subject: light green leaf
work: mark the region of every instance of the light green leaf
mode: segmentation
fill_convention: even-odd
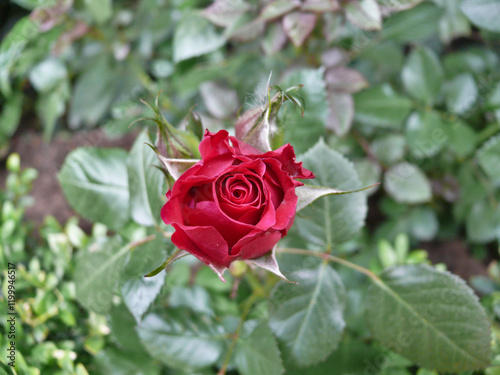
[[[122,274],[123,268],[130,251],[129,246],[124,246],[120,241],[115,238],[103,243],[95,243],[86,248],[79,251],[76,260],[75,273],[76,297],[81,304],[87,309],[100,314],[104,314],[108,312],[112,305],[112,300],[114,293]]]
[[[404,97],[395,93],[388,86],[383,87],[377,87],[368,89],[354,95],[355,105],[356,109],[354,119],[366,125],[388,128],[399,128],[409,113],[411,108],[411,101]]]
[[[490,363],[490,330],[488,318],[474,293],[463,280],[447,272],[440,272],[429,266],[422,265],[392,267],[383,273],[380,281],[376,281],[369,289],[366,310],[366,318],[375,338],[390,349],[407,357],[420,366],[443,372],[462,372],[483,368]]]
[[[280,354],[276,341],[266,324],[261,323],[248,337],[240,338],[237,343],[234,354],[234,360],[237,368],[242,375],[279,375],[283,373],[284,369],[281,361]]]
[[[422,47],[413,51],[410,55],[402,71],[402,80],[407,92],[418,100],[422,101],[425,105],[430,105],[435,102],[440,93],[443,80],[443,72],[438,58],[433,51],[426,47]]]
[[[472,75],[468,73],[457,75],[452,81],[448,82],[445,88],[446,103],[449,111],[454,114],[462,115],[466,114],[470,110],[471,110],[478,98],[478,90],[474,79]]]
[[[120,229],[129,219],[129,198],[128,179],[126,165],[127,152],[117,148],[88,148],[79,148],[71,152],[66,159],[62,168],[58,175],[58,179],[67,200],[74,210],[89,220],[102,223],[114,230]]]
[[[160,222],[160,212],[164,203],[163,196],[163,183],[165,179],[164,175],[154,166],[157,160],[156,155],[152,149],[145,144],[150,141],[146,132],[142,132],[137,138],[128,156],[127,162],[128,180],[131,214],[133,220],[142,225],[151,226]]]
[[[281,282],[275,286],[270,301],[275,308],[269,323],[272,330],[279,339],[284,343],[297,364],[301,366],[308,366],[323,360],[336,349],[340,341],[345,324],[343,317],[346,296],[344,287],[338,274],[326,263],[322,263],[317,269],[302,269],[292,274],[290,278],[299,284],[292,285],[288,283]]]
[[[500,3],[496,0],[464,0],[461,4],[460,8],[470,21],[477,26],[494,32],[500,32],[500,24],[497,19],[500,15]]]
[[[319,251],[324,251],[350,239],[363,226],[367,210],[366,199],[366,194],[361,192],[352,194],[329,196],[321,198],[302,210],[296,218],[296,226],[301,236],[311,244],[318,247]],[[361,185],[353,165],[340,154],[330,149],[321,139],[317,144],[298,159],[303,161],[305,167],[315,172],[316,179],[308,183],[312,185],[322,186],[345,191],[359,189]]]
[[[496,183],[500,183],[500,135],[491,138],[478,150],[476,155],[478,162],[481,167],[492,180]]]
[[[213,365],[225,350],[225,332],[222,326],[205,317],[190,316],[183,311],[169,309],[167,314],[160,315],[155,313],[148,314],[137,329],[141,342],[152,357],[172,367],[182,369],[192,369],[205,367]]]
[[[432,189],[429,181],[423,172],[415,165],[406,162],[402,162],[389,169],[384,178],[384,187],[388,194],[394,198],[397,202],[413,204],[427,202],[432,198]]]
[[[113,5],[112,0],[84,0],[84,3],[88,11],[91,15],[94,20],[99,24],[103,24],[111,18],[113,10],[112,7]]]
[[[306,104],[304,115],[302,116],[299,109],[295,105],[289,104],[283,107],[283,118],[285,143],[286,141],[293,145],[297,153],[303,152],[310,148],[324,132],[328,113],[328,106],[326,96],[326,86],[323,78],[324,72],[322,68],[318,69],[304,69],[296,71],[287,77],[282,83],[282,87],[291,87],[298,84],[304,85],[300,91],[300,95]]]
[[[433,110],[431,111],[420,111],[412,113],[409,117],[407,121],[405,134],[408,146],[413,155],[418,158],[435,156],[445,145],[448,141],[448,138],[443,120],[441,114]]]
[[[348,2],[344,7],[344,11],[345,9],[347,19],[355,25],[364,30],[380,30],[382,25],[382,18],[379,6],[375,0],[356,0],[358,1]]]
[[[46,92],[54,89],[57,84],[67,79],[68,73],[66,67],[62,61],[58,59],[53,58],[49,58],[34,66],[31,70],[29,75],[30,81],[34,88],[39,92]]]
[[[173,50],[174,62],[179,62],[194,57],[206,54],[216,50],[225,44],[225,39],[221,34],[216,31],[214,26],[206,19],[200,15],[195,13],[190,13],[183,17],[177,25],[173,41]]]

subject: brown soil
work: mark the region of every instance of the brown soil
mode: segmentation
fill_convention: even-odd
[[[32,167],[38,170],[39,175],[34,183],[34,187],[31,193],[35,201],[34,205],[28,208],[26,214],[27,219],[34,222],[37,227],[42,224],[45,216],[52,215],[62,223],[72,216],[77,216],[67,203],[65,199],[56,177],[57,173],[61,168],[67,154],[77,147],[84,146],[117,147],[129,149],[136,137],[136,133],[131,133],[121,138],[110,139],[101,129],[71,133],[58,132],[50,143],[43,142],[41,134],[31,130],[23,130],[13,138],[10,144],[9,154],[15,152],[20,155],[22,168]],[[5,186],[6,171],[3,164],[0,170],[0,189]],[[82,219],[81,223],[84,229],[88,231],[91,224]]]
[[[458,240],[452,240],[445,242],[431,242],[421,243],[421,248],[428,250],[429,258],[433,264],[439,263],[443,263],[447,265],[449,271],[460,276],[465,280],[470,281],[471,276],[480,275],[487,276],[487,268],[485,264],[475,259],[471,254],[465,242]]]

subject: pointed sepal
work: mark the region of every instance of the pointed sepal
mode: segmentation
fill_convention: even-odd
[[[339,195],[353,193],[363,191],[372,187],[379,185],[381,183],[377,183],[360,189],[348,191],[344,191],[332,188],[327,187],[323,187],[311,185],[305,185],[297,187],[295,190],[298,200],[296,208],[296,212],[298,212],[313,202],[317,199],[324,196],[331,195]]]
[[[157,153],[157,156],[162,165],[168,172],[171,177],[176,180],[185,172],[200,160],[194,159],[175,159],[167,158]]]
[[[280,270],[279,265],[276,259],[276,252],[277,244],[273,249],[264,255],[258,258],[247,260],[245,262],[250,265],[259,267],[276,275],[285,281],[290,283],[294,283],[285,277]]]
[[[276,123],[278,112],[282,105],[286,102],[291,102],[299,107],[303,114],[304,106],[302,100],[294,95],[296,91],[300,90],[301,85],[294,86],[287,89],[283,90],[277,86],[270,86],[270,75],[267,85],[267,103],[259,107],[249,109],[239,117],[236,123],[235,128],[237,138],[264,152],[272,151],[270,139],[274,129],[277,128]]]
[[[217,266],[213,264],[209,264],[208,266],[215,272],[220,279],[221,281],[225,283],[226,281],[223,276],[224,272],[228,269],[226,267],[222,266]]]

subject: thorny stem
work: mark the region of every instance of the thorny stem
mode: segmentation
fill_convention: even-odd
[[[303,249],[287,248],[277,248],[276,251],[282,253],[299,254],[297,255],[313,256],[327,261],[331,261],[345,266],[364,274],[370,278],[375,282],[382,283],[382,282],[378,276],[369,270],[363,267],[353,263],[341,258],[334,256],[330,254],[315,252]]]
[[[245,304],[243,312],[240,318],[240,320],[235,332],[232,336],[232,340],[224,361],[223,365],[219,371],[217,375],[226,375],[227,367],[231,358],[237,343],[240,333],[242,329],[247,316],[249,313],[253,304],[260,298],[260,292],[257,288],[248,299]]]
[[[263,287],[264,286],[259,286],[255,288],[245,304],[243,310],[239,323],[235,331],[232,335],[232,340],[224,361],[223,365],[219,371],[217,375],[226,375],[227,367],[232,356],[238,340],[242,329],[246,319],[251,309],[255,302],[261,298],[266,296],[270,291],[276,282],[276,281],[269,283]],[[248,281],[248,277],[255,278],[255,276],[251,271],[246,273],[247,279]]]

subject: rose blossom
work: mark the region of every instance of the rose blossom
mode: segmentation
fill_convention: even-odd
[[[207,132],[199,147],[201,160],[182,174],[167,193],[168,200],[162,209],[161,216],[164,222],[173,226],[176,230],[171,239],[178,248],[189,252],[207,264],[217,267],[228,267],[232,261],[239,259],[254,259],[268,253],[287,232],[293,223],[297,202],[295,187],[304,185],[295,179],[307,179],[314,178],[313,173],[302,167],[301,163],[296,163],[293,147],[287,144],[276,150],[263,153],[257,149],[229,135],[227,131],[222,130],[217,133]]]

